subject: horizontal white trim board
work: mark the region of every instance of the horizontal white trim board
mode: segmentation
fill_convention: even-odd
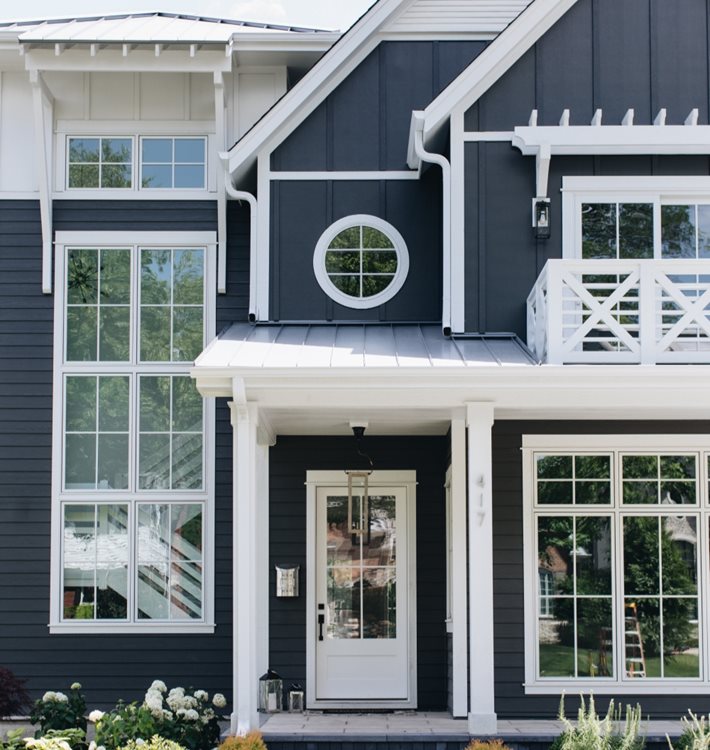
[[[152,625],[116,624],[105,625],[95,621],[83,621],[88,624],[78,625],[64,623],[50,624],[49,633],[55,635],[62,635],[81,634],[85,636],[90,635],[113,634],[149,634],[165,636],[167,632],[171,635],[180,634],[214,634],[215,624],[200,623],[195,625],[187,625],[183,624],[177,625],[173,622],[156,622]]]
[[[464,132],[463,137],[464,142],[512,142],[514,135],[513,131],[491,131],[489,132]]]
[[[131,189],[71,189],[61,191],[55,191],[51,194],[52,200],[72,201],[76,200],[83,201],[143,201],[156,200],[171,201],[216,201],[219,193],[214,190],[202,190],[198,191],[174,189],[143,189],[139,190]],[[31,196],[38,197],[38,193]]]
[[[216,232],[180,232],[144,231],[107,231],[103,232],[83,231],[56,231],[55,236],[55,244],[62,245],[80,244],[84,246],[98,247],[106,245],[119,245],[128,244],[172,246],[177,245],[184,247],[191,245],[214,245],[216,241]]]
[[[419,171],[402,171],[306,171],[290,172],[270,171],[269,178],[273,181],[307,181],[357,180],[366,181],[419,179]]]
[[[662,194],[666,192],[677,194],[683,194],[700,193],[710,195],[710,176],[564,176],[562,182],[562,192],[606,193],[623,192],[634,193],[649,192]]]
[[[113,119],[105,121],[83,120],[57,120],[55,130],[56,134],[66,134],[74,136],[103,135],[161,135],[165,136],[186,135],[202,136],[215,134],[215,120],[119,120]]]
[[[704,434],[640,434],[599,435],[581,434],[571,435],[523,435],[522,448],[541,449],[547,451],[569,451],[572,445],[577,453],[586,450],[647,449],[656,453],[659,445],[664,448],[685,448],[691,450],[710,449],[710,435]]]

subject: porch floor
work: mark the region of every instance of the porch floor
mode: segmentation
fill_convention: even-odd
[[[302,714],[283,713],[271,715],[260,728],[267,741],[301,740],[314,742],[347,738],[348,742],[411,740],[414,734],[424,740],[457,741],[469,741],[467,719],[455,719],[445,712],[422,712],[406,711],[390,713],[325,713],[317,711],[308,711]],[[562,722],[551,720],[499,720],[497,736],[513,742],[530,741],[550,741],[559,735],[562,730]],[[665,742],[665,736],[679,736],[683,728],[678,720],[643,721],[642,732],[649,741],[658,740]]]

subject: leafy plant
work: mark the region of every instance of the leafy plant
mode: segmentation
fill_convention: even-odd
[[[157,720],[146,706],[139,706],[136,702],[126,705],[120,702],[115,709],[107,713],[96,723],[95,740],[97,746],[102,746],[109,750],[113,750],[127,746],[130,741],[151,737],[158,733]]]
[[[252,731],[242,736],[229,736],[220,744],[218,750],[267,750],[267,747],[260,732],[256,731]],[[467,750],[471,748],[472,742]]]
[[[552,743],[550,750],[643,750],[645,739],[640,736],[641,708],[638,704],[634,707],[626,706],[623,728],[621,728],[622,712],[620,707],[615,709],[614,700],[610,701],[606,716],[600,716],[596,711],[593,695],[590,695],[588,709],[583,695],[580,696],[580,707],[578,711],[576,726],[566,717],[564,707],[564,693],[561,698],[558,718],[563,722],[565,728],[561,735]]]
[[[85,697],[81,693],[81,684],[73,683],[68,694],[50,691],[46,692],[43,697],[35,702],[30,718],[32,724],[39,724],[40,728],[35,734],[36,738],[45,737],[50,730],[80,729],[86,731],[87,722],[85,717],[86,707]]]
[[[12,671],[4,667],[0,667],[0,719],[21,714],[24,708],[30,705],[30,700],[28,695],[24,688],[25,681],[15,676]]]
[[[180,744],[154,734],[148,741],[131,740],[122,748],[119,750],[186,750]]]
[[[24,747],[28,750],[80,750],[86,747],[85,739],[86,735],[84,730],[77,728],[60,730],[55,729],[47,731],[45,735],[36,739],[28,738],[24,740]]]
[[[23,738],[24,731],[21,729],[16,729],[8,732],[5,740],[3,741],[0,737],[0,750],[25,750],[25,742]]]
[[[510,750],[507,745],[505,745],[503,741],[499,739],[486,740],[472,739],[466,747],[465,750]]]
[[[681,720],[684,726],[683,732],[674,744],[667,735],[668,744],[671,750],[710,750],[710,724],[705,716],[697,716],[689,710],[689,718],[684,716]]]

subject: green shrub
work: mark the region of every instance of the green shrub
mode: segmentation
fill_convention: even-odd
[[[130,740],[121,750],[186,750],[180,744],[154,734],[148,741]]]
[[[48,730],[44,736],[34,739],[30,738],[24,739],[24,746],[29,750],[81,750],[86,747],[85,740],[86,735],[83,729],[73,728],[62,730]]]
[[[550,746],[550,750],[643,750],[645,739],[640,736],[641,708],[638,704],[634,707],[627,706],[620,731],[615,727],[622,722],[621,708],[615,709],[613,699],[609,704],[606,715],[602,717],[596,711],[593,695],[590,695],[588,708],[585,702],[584,696],[580,696],[580,707],[578,711],[576,726],[565,715],[563,694],[560,701],[559,718],[565,727],[562,733]]]
[[[689,711],[689,717],[683,717],[681,721],[685,727],[680,737],[673,743],[667,738],[671,750],[710,750],[710,724],[705,716],[698,716]]]
[[[260,732],[256,731],[251,731],[245,735],[239,736],[229,736],[220,744],[218,750],[268,750]]]
[[[68,695],[64,693],[49,691],[44,694],[42,698],[35,702],[30,718],[32,724],[39,724],[40,728],[35,734],[36,738],[46,737],[49,730],[81,729],[86,732],[87,722],[85,717],[86,707],[85,697],[81,694],[81,685],[76,682],[72,684]]]
[[[95,740],[97,746],[102,746],[110,750],[117,750],[128,745],[133,740],[149,738],[158,733],[157,721],[149,709],[134,702],[127,705],[119,703],[115,709],[107,713],[96,723]]]

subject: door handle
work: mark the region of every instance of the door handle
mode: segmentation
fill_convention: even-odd
[[[319,642],[324,640],[323,632],[323,628],[325,620],[325,615],[321,613],[318,616],[319,635],[318,638]]]

